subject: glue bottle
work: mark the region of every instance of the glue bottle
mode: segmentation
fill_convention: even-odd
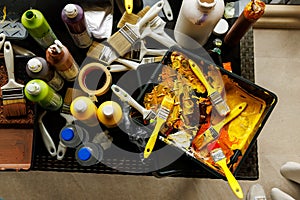
[[[33,9],[29,9],[22,14],[21,21],[22,25],[26,28],[28,32],[32,37],[43,49],[47,49],[57,38],[47,21],[44,16],[39,10]]]
[[[175,25],[174,32],[175,39],[178,43],[181,46],[188,49],[192,49],[197,48],[195,41],[199,43],[202,47],[207,41],[218,21],[222,18],[224,11],[224,0],[183,0],[181,7],[179,12],[178,19]]]
[[[61,17],[68,30],[69,34],[71,35],[74,42],[77,47],[81,48],[85,48],[89,47],[92,43],[92,38],[90,32],[88,31],[85,17],[83,9],[79,5],[75,4],[67,4],[63,9],[61,13]]]
[[[105,101],[98,107],[97,111],[97,115],[99,122],[100,122],[105,126],[108,128],[112,128],[115,127],[121,122],[122,118],[122,111],[121,106],[117,103],[113,101]]]
[[[89,135],[86,129],[75,124],[68,124],[61,129],[59,137],[61,142],[67,147],[71,148],[75,148],[81,144],[82,144],[86,143],[89,139]]]
[[[99,125],[99,120],[98,122],[96,111],[97,113],[97,107],[91,99],[85,96],[80,96],[78,97],[77,97],[71,102],[70,109],[72,115],[78,120],[79,120],[88,126],[93,127]]]
[[[69,51],[66,46],[63,45],[59,40],[55,40],[53,44],[49,47],[48,48],[46,52],[46,59],[50,64],[50,65],[54,66],[56,70],[65,80],[70,81],[74,81],[79,73],[79,67],[78,65]]]
[[[45,82],[43,80],[37,79],[33,79],[26,84],[24,91],[25,95],[29,100],[33,102],[37,102],[40,106],[47,110],[54,111],[60,109],[63,103],[63,100],[61,96]]]
[[[33,57],[35,58],[31,58],[27,63],[26,67],[26,71],[29,77],[30,77],[33,79],[41,79],[48,83],[50,87],[57,91],[61,90],[64,85],[64,81],[60,75],[56,72],[54,68],[50,66],[44,58],[40,57]]]
[[[83,144],[76,148],[75,157],[78,163],[83,166],[89,166],[94,165],[100,162],[103,158],[103,149],[100,144],[90,142],[86,142],[88,143]]]

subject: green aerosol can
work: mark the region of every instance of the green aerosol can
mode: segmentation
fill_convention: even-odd
[[[43,49],[47,49],[50,45],[54,43],[54,42],[57,38],[47,21],[44,16],[39,10],[34,9],[30,9],[26,11],[25,11],[22,16],[21,18],[21,22],[28,32],[33,38]]]
[[[55,111],[60,109],[63,103],[63,100],[61,95],[59,94],[53,89],[44,81],[39,79],[33,79],[26,84],[24,91],[26,98],[31,101],[37,103],[43,108],[50,111]]]

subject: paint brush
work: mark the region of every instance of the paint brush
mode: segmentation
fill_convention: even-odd
[[[149,11],[150,7],[150,6],[146,5],[148,6],[146,6],[140,11],[136,14],[133,13],[129,14],[126,12],[124,12],[117,25],[117,28],[121,28],[126,24],[124,23],[136,24],[141,17],[142,17]]]
[[[124,90],[120,87],[114,84],[111,87],[112,90],[115,95],[119,97],[121,101],[126,102],[131,106],[136,109],[136,110],[142,114],[144,120],[147,120],[154,119],[156,115],[152,110],[148,110],[146,109],[142,106],[136,101]]]
[[[160,107],[157,114],[156,119],[156,124],[154,129],[146,145],[144,152],[144,158],[148,158],[152,152],[153,149],[155,145],[158,134],[162,126],[166,121],[169,115],[169,114],[173,107],[174,103],[174,98],[171,97],[166,95],[163,99]]]
[[[110,37],[109,37],[107,41],[112,48],[120,55],[118,56],[124,56],[130,49],[134,43],[140,39],[141,32],[140,34],[140,32],[142,27],[152,19],[161,11],[164,4],[163,0],[161,0],[152,6],[146,14],[142,17],[140,19],[135,25],[127,23],[115,33]]]
[[[8,83],[1,87],[3,104],[3,114],[7,117],[11,117],[22,116],[27,114],[26,107],[26,101],[24,97],[24,91],[23,93],[24,85],[20,84],[15,81],[14,70],[14,59],[13,50],[10,42],[6,41],[4,44],[4,57],[8,75]]]
[[[103,64],[105,65],[109,65],[117,59],[118,57],[114,51],[108,46],[98,42],[94,41],[93,42],[88,51],[86,55],[89,57],[93,58],[99,61]]]
[[[209,84],[204,75],[199,67],[195,62],[190,59],[189,58],[189,63],[192,70],[197,77],[202,83],[205,87],[207,91],[208,95],[213,106],[216,110],[220,116],[226,116],[230,111],[229,107],[226,102],[222,97],[220,93]]]
[[[196,148],[199,150],[206,146],[209,143],[215,140],[219,137],[220,131],[225,125],[234,119],[238,116],[244,111],[247,106],[247,102],[243,102],[234,107],[226,117],[220,122],[214,125],[212,125],[203,133],[198,137],[196,137],[194,142],[193,142]]]
[[[133,9],[133,0],[124,0],[124,3],[126,11],[128,14],[131,14]]]
[[[243,192],[241,187],[238,182],[229,169],[227,165],[227,160],[225,155],[222,149],[218,143],[216,141],[208,146],[208,150],[215,163],[221,167],[225,175],[229,185],[234,193],[239,199],[243,199]]]

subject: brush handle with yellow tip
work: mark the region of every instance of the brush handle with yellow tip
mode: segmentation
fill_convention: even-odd
[[[133,0],[124,0],[125,8],[127,13],[130,14],[132,13],[133,9]]]
[[[229,114],[220,122],[216,124],[211,126],[199,137],[199,141],[204,141],[200,143],[202,144],[195,145],[197,146],[197,149],[201,149],[214,140],[216,140],[219,136],[220,131],[222,128],[224,126],[231,121],[241,114],[242,111],[246,108],[247,104],[246,102],[242,102],[233,108]]]
[[[208,82],[204,75],[199,67],[193,60],[189,59],[189,63],[192,70],[197,77],[202,83],[205,87],[207,91],[208,95],[212,104],[220,116],[226,116],[230,111],[230,110],[227,104],[218,91],[212,87],[211,86]]]
[[[217,143],[216,143],[212,150],[209,148],[208,148],[213,159],[215,163],[221,167],[225,175],[229,185],[231,188],[233,192],[239,199],[243,199],[243,193],[242,189],[240,185],[229,169],[226,162],[226,158],[223,152],[223,151]]]
[[[166,95],[163,99],[161,105],[157,114],[156,124],[154,129],[146,145],[144,152],[144,158],[148,158],[152,152],[153,149],[155,145],[160,129],[167,119],[172,108],[174,104],[174,100],[173,98]]]

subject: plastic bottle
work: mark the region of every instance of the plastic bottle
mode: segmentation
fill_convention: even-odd
[[[72,124],[68,124],[61,129],[59,137],[60,137],[60,140],[66,147],[75,148],[81,144],[82,144],[86,143],[89,139],[89,135],[86,129],[83,128],[77,125]]]
[[[102,103],[97,110],[97,115],[99,122],[100,122],[108,128],[112,128],[117,126],[120,122],[122,119],[122,111],[121,106],[117,103],[113,101],[106,101]]]
[[[29,9],[22,14],[21,21],[22,25],[27,29],[28,33],[32,36],[34,40],[38,42],[38,43],[43,49],[47,49],[57,38],[47,21],[43,15],[39,10],[33,9]]]
[[[174,34],[175,38],[179,45],[183,47],[188,49],[192,49],[197,48],[197,44],[195,44],[195,40],[198,43],[203,46],[207,41],[218,21],[222,18],[224,11],[224,0],[183,0],[182,6],[181,6],[177,20],[174,30]]]
[[[87,28],[86,20],[85,18],[83,8],[76,4],[67,4],[63,9],[61,13],[61,17],[67,28],[70,35],[71,35],[74,42],[79,48],[85,48],[89,47],[92,43],[93,40]]]
[[[97,113],[97,107],[91,99],[87,97],[83,96],[78,96],[80,97],[77,97],[71,102],[70,109],[72,115],[78,120],[79,120],[88,126],[93,127],[99,125],[99,120],[98,122],[96,111]]]
[[[26,71],[29,77],[30,77],[33,79],[41,79],[48,83],[50,87],[57,91],[61,90],[64,85],[64,81],[61,76],[57,73],[53,67],[49,66],[49,65],[45,59],[41,57],[33,57],[35,58],[31,58],[27,63],[26,67]]]
[[[55,92],[55,90],[50,87],[47,83],[42,80],[38,79],[33,79],[26,84],[24,91],[25,95],[29,100],[33,102],[37,102],[40,106],[47,110],[54,111],[58,110],[62,106],[63,102],[62,96]]]
[[[65,80],[70,81],[74,81],[79,73],[79,67],[73,57],[70,53],[66,46],[63,45],[59,40],[55,40],[53,44],[49,47],[48,48],[46,52],[46,59],[49,64],[55,67],[56,70]]]
[[[83,166],[89,166],[94,165],[100,162],[103,158],[103,150],[100,144],[92,143],[93,142],[88,142],[84,144],[83,144],[76,148],[75,157],[78,163]]]

